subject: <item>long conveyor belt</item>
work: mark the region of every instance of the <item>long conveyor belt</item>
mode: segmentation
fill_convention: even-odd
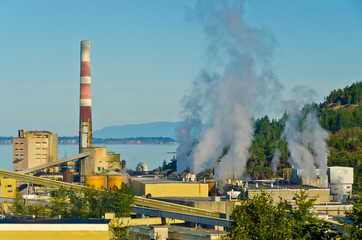
[[[89,156],[90,154],[89,152],[85,152],[83,153],[77,154],[73,156],[68,157],[61,159],[48,163],[44,164],[22,171],[18,172],[24,174],[33,172],[46,168],[61,164],[67,162],[77,159],[83,158]]]
[[[177,204],[156,200],[135,196],[135,200],[134,204],[136,205],[162,210],[175,212],[194,215],[205,217],[217,218],[221,218],[225,219],[225,214],[217,212],[205,210]],[[29,182],[49,187],[58,188],[62,186],[66,188],[81,189],[86,188],[86,186],[57,181],[23,174],[15,172],[8,171],[0,169],[0,176],[11,178],[22,181]]]

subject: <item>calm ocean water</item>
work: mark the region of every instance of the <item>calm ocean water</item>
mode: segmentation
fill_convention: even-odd
[[[105,145],[98,145],[101,147],[106,147],[108,151],[112,151],[120,154],[122,161],[122,159],[126,160],[127,164],[127,169],[135,169],[136,165],[140,162],[144,163],[148,166],[149,170],[156,168],[162,165],[162,163],[165,159],[168,163],[173,156],[174,155],[168,152],[175,152],[178,145],[174,144],[107,144]],[[8,170],[12,171],[12,145],[0,145],[0,169]],[[58,146],[58,153],[59,159],[77,154],[79,150],[78,149],[78,145],[65,145],[63,144]]]

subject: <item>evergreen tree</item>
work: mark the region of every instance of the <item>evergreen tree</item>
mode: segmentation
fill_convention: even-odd
[[[311,212],[314,200],[308,198],[307,194],[303,191],[296,195],[296,208],[291,210],[287,210],[285,203],[280,200],[277,204],[270,195],[264,191],[261,191],[261,193],[248,200],[242,200],[241,205],[236,208],[235,209],[231,216],[231,222],[229,228],[227,229],[228,235],[223,239],[262,239],[260,240],[269,239],[329,239],[330,237],[320,220],[313,216]]]
[[[345,213],[348,218],[352,223],[348,223],[343,221],[342,222],[347,230],[345,237],[347,239],[362,239],[362,198],[360,197],[358,199],[353,202],[352,201],[353,206],[353,210],[351,212],[347,211]],[[359,195],[360,196],[362,192],[361,191]]]

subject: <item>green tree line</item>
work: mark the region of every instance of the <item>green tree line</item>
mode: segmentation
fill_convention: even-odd
[[[330,95],[326,97],[325,101],[319,105],[312,103],[304,107],[301,111],[307,113],[309,109],[313,109],[317,110],[321,126],[330,133],[330,137],[327,143],[329,151],[328,166],[346,166],[354,168],[354,191],[361,189],[362,183],[362,111],[361,98],[362,92],[362,82],[357,82],[348,87],[332,91]],[[276,176],[282,177],[282,169],[290,166],[288,161],[289,155],[286,142],[281,137],[284,127],[286,117],[285,115],[280,119],[272,119],[271,121],[267,115],[254,121],[254,129],[255,129],[253,142],[250,151],[250,157],[247,164],[247,174],[251,176],[255,179],[263,179],[273,177],[272,165],[272,161],[276,147],[278,148],[281,154],[276,174]]]
[[[134,201],[134,194],[133,189],[123,182],[121,189],[116,186],[109,190],[103,189],[102,190],[91,188],[84,188],[81,190],[72,189],[61,187],[52,193],[52,199],[48,202],[42,202],[30,204],[27,200],[23,199],[21,195],[17,195],[14,204],[14,208],[15,212],[24,216],[29,215],[45,216],[58,218],[59,217],[67,219],[78,219],[101,218],[106,213],[115,213],[115,217],[126,217],[130,216],[131,210],[131,206]]]
[[[250,199],[245,199],[241,200],[241,205],[235,208],[231,216],[231,222],[227,230],[228,234],[223,238],[224,240],[235,239],[241,240],[245,239],[258,239],[262,240],[277,239],[301,239],[305,240],[314,239],[362,239],[362,198],[353,202],[353,211],[345,213],[351,221],[351,223],[342,222],[346,230],[344,234],[329,230],[329,227],[314,215],[312,211],[313,203],[316,199],[310,199],[306,193],[302,191],[295,196],[296,203],[296,207],[289,207],[281,200],[278,202],[274,202],[272,196],[264,191],[261,191],[261,194],[257,195]]]

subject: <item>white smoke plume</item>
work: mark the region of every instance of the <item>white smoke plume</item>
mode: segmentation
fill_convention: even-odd
[[[222,158],[218,171],[218,178],[241,177],[244,171],[249,154],[253,131],[251,116],[264,110],[269,106],[265,104],[274,102],[278,97],[281,86],[275,78],[271,70],[270,64],[274,42],[264,31],[250,27],[243,19],[244,1],[210,0],[208,1],[197,1],[195,7],[189,11],[189,17],[201,24],[209,42],[207,54],[208,59],[206,67],[194,82],[194,87],[190,95],[185,97],[183,114],[185,118],[184,122],[177,130],[180,145],[177,151],[177,168],[179,173],[189,167],[191,172],[197,173],[214,166],[224,147],[229,146],[228,154]],[[202,132],[200,128],[202,120],[206,120],[208,128]]]
[[[280,160],[281,154],[280,150],[278,149],[280,148],[276,148],[274,152],[273,158],[272,161],[272,167],[274,175],[276,173],[278,164]]]
[[[321,128],[317,117],[317,113],[313,110],[309,111],[306,116],[300,111],[300,106],[294,101],[286,102],[287,118],[283,135],[287,143],[290,154],[290,162],[295,169],[299,170],[299,176],[308,181],[315,179],[317,168],[321,169],[323,174],[320,176],[324,177],[327,170],[327,164],[328,150],[326,141],[328,140],[329,136],[328,132]],[[301,89],[296,89],[296,91],[302,92]]]

